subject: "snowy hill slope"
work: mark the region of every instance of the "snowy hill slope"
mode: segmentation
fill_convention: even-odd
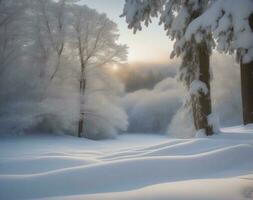
[[[41,198],[54,199],[119,200],[123,199],[140,200],[152,199],[161,200],[165,199],[180,200],[199,199],[203,200],[208,199],[227,200],[253,199],[253,127],[235,127],[224,129],[222,134],[207,138],[181,139],[170,139],[163,136],[141,135],[124,135],[115,140],[91,141],[65,136],[25,136],[17,138],[13,137],[1,138],[0,143],[0,199],[36,199]]]

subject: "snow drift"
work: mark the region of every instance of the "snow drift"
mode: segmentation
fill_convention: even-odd
[[[250,199],[253,193],[252,178],[253,160],[251,159],[253,152],[253,132],[251,127],[245,128],[240,127],[229,129],[220,135],[211,138],[191,139],[166,139],[161,136],[127,135],[118,140],[109,140],[100,142],[81,140],[65,136],[26,136],[17,138],[13,137],[1,138],[0,150],[3,154],[0,159],[0,195],[2,199],[27,199],[31,198],[60,199],[100,199],[104,197],[108,199],[125,199],[130,196],[136,199],[143,199],[153,192],[153,199],[164,199],[165,197],[175,199],[206,199],[207,195],[211,200],[216,199],[229,200],[233,194],[233,199]],[[213,194],[209,195],[210,191],[217,191]],[[30,147],[37,147],[31,152]],[[236,188],[231,194],[231,187]],[[202,185],[203,191],[197,187]],[[218,184],[221,189],[216,190]],[[172,190],[165,190],[168,186]]]

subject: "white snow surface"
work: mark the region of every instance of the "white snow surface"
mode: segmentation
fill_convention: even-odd
[[[133,134],[120,135],[117,139],[94,141],[67,136],[60,136],[44,135],[0,137],[0,199],[8,200],[13,199],[36,199],[63,200],[67,199],[98,200],[195,200],[240,200],[253,199],[253,124],[245,127],[241,126],[222,129],[220,134],[215,136],[189,139],[174,139],[159,135]]]

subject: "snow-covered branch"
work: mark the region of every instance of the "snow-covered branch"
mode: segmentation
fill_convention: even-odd
[[[251,14],[253,14],[253,0],[217,0],[205,12],[190,24],[186,31],[186,39],[191,41],[192,37],[196,39],[200,35],[207,32],[212,33],[217,43],[217,48],[220,52],[231,53],[237,50],[239,55],[238,61],[242,60],[245,63],[250,62],[253,58],[253,35],[252,30],[249,23],[249,18]]]

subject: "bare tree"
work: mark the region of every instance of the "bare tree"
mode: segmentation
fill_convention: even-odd
[[[10,0],[12,1],[5,0],[1,0],[0,3],[0,74],[2,74],[7,66],[16,59],[18,53],[20,49],[16,47],[20,44],[19,43],[20,39],[18,31],[15,30],[19,28],[18,23],[19,19],[23,12],[24,1]]]
[[[74,18],[73,27],[75,32],[76,42],[76,46],[80,63],[80,68],[81,72],[80,79],[80,116],[78,128],[78,137],[81,137],[84,130],[85,112],[84,108],[85,100],[85,94],[87,86],[87,67],[98,67],[103,66],[109,63],[116,63],[121,61],[126,58],[126,46],[117,44],[116,42],[118,38],[117,29],[116,24],[111,21],[103,14],[99,14],[94,10],[89,9],[85,6],[75,8],[74,14]],[[84,133],[84,137],[86,136]]]
[[[124,91],[124,87],[116,80],[112,79],[106,72],[104,65],[114,62],[119,62],[125,59],[127,47],[117,44],[118,35],[116,25],[106,17],[89,8],[75,4],[76,0],[0,0],[0,70],[4,69],[4,75],[0,74],[0,104],[1,114],[15,117],[15,122],[9,124],[18,128],[14,130],[22,131],[24,130],[37,131],[57,132],[75,134],[76,125],[78,120],[83,119],[85,113],[86,132],[85,136],[94,139],[98,139],[116,136],[118,131],[127,129],[127,116],[121,105],[120,98]],[[77,76],[80,76],[80,96],[77,84]],[[12,106],[17,104],[19,111],[12,112]],[[79,97],[81,101],[81,112],[79,108]],[[86,97],[84,110],[84,96]],[[111,115],[112,111],[116,115]]]
[[[42,26],[40,27],[39,28],[39,32],[44,32],[48,40],[50,47],[52,53],[53,51],[56,55],[56,63],[52,73],[50,76],[50,80],[53,80],[60,66],[63,52],[65,44],[65,22],[64,24],[65,17],[64,12],[65,14],[66,0],[60,0],[60,1],[56,3],[52,3],[51,1],[45,0],[39,0],[39,12],[40,10],[39,16],[40,22]],[[44,55],[46,55],[46,49],[41,42],[41,38],[39,38],[41,47],[44,52]]]

